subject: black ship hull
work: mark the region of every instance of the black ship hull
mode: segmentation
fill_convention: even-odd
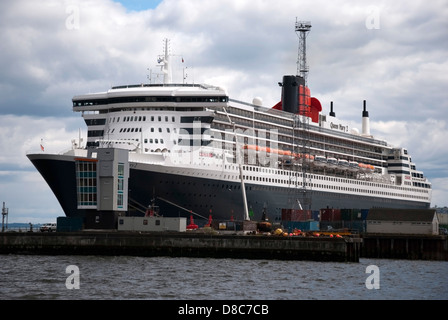
[[[210,214],[214,220],[244,220],[244,206],[242,192],[240,183],[200,177],[194,177],[147,170],[143,170],[131,167],[130,171],[128,196],[129,200],[127,215],[143,216],[149,205],[154,204],[159,207],[161,215],[169,217],[194,217],[196,223],[200,225],[207,223]],[[303,202],[303,195],[295,188],[291,188],[245,183],[247,201],[251,219],[260,220],[264,210],[271,221],[280,221],[282,209],[304,209],[319,210],[325,208],[333,208],[337,209],[348,208],[368,209],[376,207],[393,208],[425,209],[429,208],[429,203],[385,198],[308,190],[307,198],[310,199],[310,206]],[[55,195],[67,217],[83,217],[98,212],[94,209],[78,209],[77,202],[75,163],[74,157],[54,156],[41,154],[28,156],[33,164],[43,177]]]

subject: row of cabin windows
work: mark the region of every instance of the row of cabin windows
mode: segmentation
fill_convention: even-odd
[[[119,132],[121,133],[124,132],[142,132],[142,128],[121,128]]]
[[[144,123],[147,119],[147,117],[146,116],[125,116],[124,118],[123,116],[122,122],[143,121]],[[165,122],[169,122],[169,116],[152,116],[148,117],[150,120],[152,122],[156,121],[156,117],[158,122],[162,122],[164,120]],[[114,117],[110,119],[109,122],[120,122],[120,118],[122,117]],[[175,116],[172,116],[171,118],[171,122],[175,122],[176,120]]]
[[[152,143],[158,144],[160,140],[160,144],[163,144],[164,142],[164,140],[162,139],[151,139],[153,138],[149,139],[149,143],[153,144]],[[148,143],[148,139],[144,139],[144,143]]]
[[[142,128],[121,128],[119,132],[121,133],[132,132],[142,132]],[[151,133],[155,132],[155,128],[153,126],[150,130]],[[160,128],[159,126],[158,131],[160,133],[164,132],[163,131],[163,128]],[[170,128],[166,128],[166,132],[169,133],[171,132],[171,130]],[[173,132],[176,133],[176,128],[173,128]],[[114,129],[111,129],[113,130],[109,133],[113,133],[114,131]]]
[[[152,144],[154,143],[157,144],[164,144],[164,139],[160,138],[160,139],[155,138],[157,139],[150,138],[152,139],[145,138],[144,141],[145,144],[149,143],[148,142]],[[121,140],[123,141],[118,141],[114,143],[123,144],[129,142],[129,140]],[[138,142],[140,140],[138,139],[132,139],[130,140]],[[174,144],[178,144],[177,143],[174,139],[173,142]]]
[[[209,116],[183,116],[179,119],[181,123],[190,123],[197,122],[210,123],[213,121],[213,117]],[[124,116],[121,122],[134,122],[141,121],[145,122],[147,118],[146,116]],[[156,121],[156,117],[158,122],[163,122],[161,121],[170,122],[170,116],[163,116],[152,116],[148,117],[152,123],[153,122]],[[120,117],[114,117],[110,119],[109,118],[109,122],[120,122]],[[85,121],[91,121],[87,124],[97,125],[100,123],[93,123],[100,119],[91,119]],[[171,122],[176,122],[176,117],[171,115]]]
[[[119,133],[136,132],[142,132],[142,128],[121,128],[119,131]],[[115,129],[114,127],[113,129],[109,129],[107,133],[109,134],[114,133]],[[170,128],[166,128],[166,132],[170,134],[171,130]],[[163,132],[163,128],[158,128],[158,132],[161,133]],[[150,131],[151,132],[155,132],[155,128],[151,128]],[[176,128],[173,128],[173,132],[176,133]]]

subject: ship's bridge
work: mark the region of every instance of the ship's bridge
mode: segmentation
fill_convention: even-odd
[[[138,85],[126,85],[113,87],[106,92],[92,94],[80,95],[73,97],[73,111],[102,111],[120,108],[149,107],[158,107],[162,106],[177,107],[190,107],[194,106],[209,107],[218,107],[226,104],[229,100],[226,92],[222,88],[201,84],[142,84]]]

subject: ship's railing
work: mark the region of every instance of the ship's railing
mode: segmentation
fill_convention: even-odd
[[[114,86],[110,89],[116,90],[114,89],[128,89],[132,88],[151,87],[182,87],[201,88],[207,90],[223,90],[220,88],[215,86],[204,84],[183,84],[185,83],[180,84],[176,84],[172,83],[168,84],[145,84],[140,84],[124,85],[118,86]]]

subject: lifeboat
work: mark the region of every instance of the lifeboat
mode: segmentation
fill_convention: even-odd
[[[277,154],[279,157],[287,159],[291,159],[294,155],[291,151],[287,150],[273,149],[275,148],[266,147],[255,145],[245,145],[244,144],[243,149],[248,150],[254,150],[257,152],[265,152],[265,155],[272,154]]]
[[[305,154],[297,153],[299,154],[293,154],[296,161],[303,163],[304,161],[313,162],[315,157],[313,155]]]
[[[352,171],[357,172],[359,170],[359,166],[358,162],[354,161],[350,161],[349,164],[349,170]]]
[[[263,147],[255,145],[245,145],[244,144],[243,149],[248,150],[254,150],[258,152],[262,151],[266,151],[266,147]]]
[[[373,172],[374,168],[374,166],[367,164],[359,163],[359,167],[361,171],[366,172]]]
[[[315,166],[322,167],[327,165],[327,158],[323,156],[318,156],[318,155],[314,157],[314,161],[313,163]]]
[[[339,159],[338,164],[340,169],[347,170],[349,169],[349,163],[348,161],[343,159]]]
[[[280,158],[286,159],[290,159],[292,158],[292,154],[291,151],[287,150],[273,149],[271,149],[271,152],[279,155]]]
[[[294,155],[291,151],[287,150],[283,150],[283,158],[286,159],[291,160],[294,156]]]
[[[338,165],[338,160],[336,158],[330,157],[328,158],[327,159],[327,163],[328,167],[332,168],[336,168]]]

